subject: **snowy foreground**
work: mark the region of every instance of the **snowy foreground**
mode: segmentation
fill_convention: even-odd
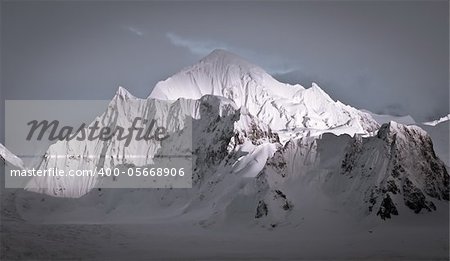
[[[295,260],[308,259],[346,260],[351,259],[376,260],[382,259],[399,260],[446,260],[448,256],[448,232],[445,227],[438,226],[446,220],[435,220],[431,216],[429,220],[424,219],[412,221],[408,224],[393,222],[377,227],[364,228],[327,223],[316,226],[305,225],[294,228],[290,227],[266,230],[236,227],[228,227],[209,229],[196,226],[190,223],[168,223],[144,225],[59,225],[3,224],[3,260],[36,258],[60,260],[82,259],[101,260],[144,260],[177,258],[185,260],[194,259],[239,259],[256,260],[273,259],[282,260],[291,259]]]
[[[62,217],[52,216],[47,222],[35,216],[26,221],[13,212],[4,213],[2,220],[2,243],[1,260],[17,259],[70,260],[146,260],[172,259],[193,260],[226,260],[230,259],[247,260],[365,260],[448,260],[449,241],[448,234],[448,207],[440,205],[442,211],[419,215],[407,212],[398,218],[384,222],[371,218],[359,220],[338,209],[316,209],[302,214],[297,225],[281,224],[274,228],[270,226],[261,227],[258,223],[241,223],[237,220],[219,224],[209,224],[200,217],[169,217],[151,218],[133,217],[110,225],[101,221],[87,225],[79,215],[67,220],[67,224],[53,224]],[[95,215],[95,210],[83,210],[84,217]],[[2,201],[2,208],[15,209]],[[51,200],[48,196],[43,196],[47,200]]]
[[[51,145],[38,166],[26,166],[14,155],[2,147],[0,151],[5,164],[17,168],[38,167],[79,168],[141,166],[152,164],[160,153],[172,154],[181,152],[193,155],[192,189],[96,189],[96,183],[106,181],[100,177],[78,178],[33,177],[24,189],[4,189],[1,196],[2,226],[1,259],[69,259],[106,260],[197,259],[299,260],[320,259],[407,260],[424,259],[449,260],[449,229],[448,120],[442,119],[434,124],[416,124],[411,117],[395,117],[362,111],[334,100],[315,84],[308,88],[278,82],[260,68],[227,51],[216,50],[196,64],[157,84],[147,99],[136,98],[123,88],[119,89],[102,115],[96,118],[102,127],[131,126],[133,118],[155,119],[172,134],[165,143],[132,140],[128,145],[117,139],[107,142],[92,140],[57,142]],[[134,159],[126,155],[146,155]],[[99,155],[105,156],[109,161],[100,160]],[[62,158],[53,155],[68,155]]]

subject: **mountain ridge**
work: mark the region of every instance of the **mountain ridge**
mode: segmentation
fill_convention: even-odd
[[[106,142],[58,142],[49,147],[46,155],[77,155],[72,158],[60,160],[46,156],[39,167],[82,168],[121,166],[144,166],[153,163],[156,153],[180,151],[191,153],[193,157],[192,189],[186,190],[178,189],[161,191],[128,189],[117,193],[126,198],[133,198],[140,193],[147,195],[141,201],[151,203],[154,214],[170,212],[176,216],[192,216],[203,215],[206,223],[225,222],[236,219],[249,224],[268,226],[286,223],[297,225],[298,220],[291,217],[300,217],[305,203],[316,206],[313,198],[322,198],[324,204],[333,204],[357,216],[377,216],[385,221],[395,215],[394,208],[402,216],[404,203],[414,212],[433,211],[440,208],[442,201],[448,201],[448,174],[444,164],[435,156],[431,140],[427,133],[419,128],[390,122],[381,126],[368,114],[334,100],[317,85],[313,83],[311,88],[296,87],[277,82],[260,68],[239,60],[234,65],[229,63],[241,58],[217,51],[194,65],[157,84],[153,93],[145,99],[137,99],[121,86],[105,111],[98,119],[102,126],[113,127],[118,124],[126,128],[132,126],[133,118],[155,119],[174,134],[167,147],[152,141],[133,141],[126,147],[117,139]],[[92,189],[100,179],[85,180],[45,178],[34,178],[25,189],[58,197],[88,197],[98,204],[104,204],[101,194]],[[186,120],[192,121],[192,148],[185,148],[187,127]],[[109,161],[84,161],[91,156],[104,155]],[[125,207],[120,201],[112,201],[113,209]],[[311,193],[308,202],[302,202],[306,192]],[[238,218],[231,214],[237,211],[245,213]],[[393,184],[402,189],[390,191]],[[135,158],[125,156],[138,154],[143,157]],[[400,175],[392,174],[395,165]],[[279,86],[284,89],[276,93]],[[246,96],[234,95],[239,92]]]
[[[165,80],[158,82],[149,97],[166,100],[175,100],[181,97],[184,98],[197,99],[206,94],[211,95],[222,96],[234,101],[238,107],[244,107],[253,115],[275,130],[283,130],[305,128],[330,131],[335,128],[344,127],[353,130],[353,134],[366,134],[373,131],[379,127],[378,123],[368,114],[334,100],[314,82],[311,87],[306,89],[300,85],[291,85],[279,82],[259,67],[248,62],[238,56],[223,50],[216,50],[195,64],[184,69]],[[358,122],[351,122],[354,118]]]

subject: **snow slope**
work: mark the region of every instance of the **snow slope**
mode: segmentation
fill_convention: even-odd
[[[435,126],[440,123],[445,122],[450,120],[450,114],[449,114],[445,116],[444,116],[437,120],[434,120],[429,122],[425,122],[423,123],[424,125]]]
[[[309,225],[327,221],[326,211],[336,212],[333,218],[345,223],[349,222],[379,224],[383,220],[410,217],[415,213],[446,212],[448,201],[448,173],[443,163],[434,154],[429,136],[418,127],[401,125],[394,122],[385,125],[372,137],[326,134],[316,137],[305,137],[292,140],[283,146],[270,136],[261,133],[260,144],[252,142],[254,136],[237,131],[233,126],[240,112],[236,111],[221,121],[207,121],[199,122],[193,150],[196,156],[193,189],[158,190],[152,189],[111,189],[93,190],[75,202],[47,197],[44,202],[38,197],[23,195],[17,199],[20,215],[26,220],[49,223],[69,222],[144,223],[163,222],[167,220],[190,220],[201,227],[211,227],[235,225],[247,227],[265,227],[302,226],[305,215],[314,221]],[[216,129],[212,133],[206,129]]]
[[[4,145],[0,143],[0,157],[8,163],[12,165],[17,167],[22,168],[24,167],[23,162],[22,160],[7,149]]]
[[[449,139],[450,135],[450,121],[444,121],[433,126],[431,125],[421,125],[421,129],[422,128],[429,134],[432,139],[434,149],[439,158],[445,162],[447,166],[450,166],[450,156],[449,151],[450,147],[450,143]]]
[[[390,121],[394,121],[401,124],[407,125],[411,125],[416,124],[416,122],[410,115],[400,116],[395,116],[382,114],[378,114],[365,110],[361,110],[363,111],[370,114],[374,120],[378,122],[380,124],[389,123]]]
[[[127,130],[132,126],[134,120],[138,117],[148,120],[148,123],[138,125],[146,130],[152,119],[156,120],[155,126],[165,127],[170,135],[172,144],[166,144],[163,149],[160,142],[154,139],[146,140],[137,140],[134,136],[126,146],[126,139],[119,139],[117,135],[110,139],[105,141],[98,139],[93,140],[85,139],[81,140],[59,141],[49,147],[39,168],[44,169],[53,168],[68,169],[82,169],[87,170],[97,168],[105,168],[131,165],[136,166],[146,166],[154,163],[154,158],[158,151],[164,149],[167,155],[179,155],[192,154],[192,139],[191,134],[186,132],[193,120],[198,119],[206,112],[202,110],[204,103],[211,102],[210,106],[217,106],[217,111],[214,111],[214,117],[223,117],[230,111],[235,111],[235,106],[232,102],[225,99],[204,97],[198,100],[182,99],[175,101],[165,101],[153,99],[136,99],[123,88],[119,88],[104,114],[93,121],[99,121],[99,128],[106,127],[113,129],[119,126]],[[27,190],[63,197],[79,197],[87,193],[101,181],[98,175],[90,177],[70,177],[58,178],[50,176],[32,179],[27,186]],[[93,122],[86,129],[93,126]],[[182,136],[183,130],[186,137]]]

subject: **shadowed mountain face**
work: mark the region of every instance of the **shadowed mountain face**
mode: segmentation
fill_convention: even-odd
[[[267,167],[263,173],[264,180],[275,187],[277,191],[283,191],[287,201],[295,202],[296,190],[303,186],[313,186],[334,198],[336,206],[345,206],[351,211],[355,211],[365,215],[376,215],[384,219],[410,211],[417,213],[425,213],[437,210],[434,202],[447,202],[449,198],[449,176],[443,162],[436,157],[430,137],[422,130],[415,126],[407,126],[392,122],[382,126],[375,137],[351,137],[347,135],[337,136],[333,134],[325,134],[316,139],[306,138],[291,141],[283,148],[277,151],[273,157],[268,160]],[[283,184],[294,180],[299,180],[297,186]]]

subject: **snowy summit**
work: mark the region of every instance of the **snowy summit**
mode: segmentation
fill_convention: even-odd
[[[435,153],[430,136],[418,126],[408,126],[392,121],[379,125],[370,114],[333,100],[314,82],[310,88],[278,82],[262,69],[227,51],[217,50],[195,64],[158,83],[147,99],[137,99],[121,86],[103,114],[97,117],[100,127],[119,125],[126,129],[133,126],[133,118],[154,119],[172,135],[163,144],[154,140],[130,140],[129,145],[122,140],[113,138],[107,142],[96,140],[81,140],[59,141],[49,147],[38,168],[43,169],[51,167],[75,169],[80,168],[86,169],[152,165],[161,152],[171,155],[181,152],[192,155],[192,190],[124,190],[120,192],[122,200],[105,204],[93,191],[96,185],[110,179],[97,177],[75,178],[34,177],[27,185],[27,190],[59,197],[79,198],[85,195],[99,204],[100,218],[124,218],[125,214],[115,215],[110,213],[130,208],[126,200],[141,199],[132,218],[161,215],[165,213],[184,218],[200,216],[211,224],[236,220],[243,224],[254,224],[273,227],[279,224],[299,225],[305,212],[317,216],[327,216],[323,209],[334,209],[338,212],[349,213],[353,217],[366,217],[378,220],[386,220],[405,213],[425,213],[440,210],[449,199],[449,176],[445,165]],[[66,158],[51,157],[53,155],[73,155]],[[380,118],[380,123],[390,118]],[[188,122],[193,122],[191,132]]]

